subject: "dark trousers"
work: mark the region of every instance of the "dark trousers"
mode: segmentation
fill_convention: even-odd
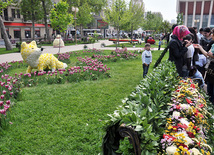
[[[162,45],[159,45],[158,50],[160,50],[161,46]]]
[[[211,101],[214,105],[214,84],[207,82],[207,92],[210,97],[210,103]]]
[[[147,65],[143,64],[143,78],[144,76],[144,79],[147,74],[149,69],[149,65],[145,66]]]
[[[198,70],[202,75],[204,78],[205,73],[205,69],[203,65],[203,67],[201,67],[197,65],[196,66],[196,67]]]

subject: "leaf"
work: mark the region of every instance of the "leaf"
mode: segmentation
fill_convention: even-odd
[[[141,125],[137,125],[135,129],[135,131],[143,131],[144,130],[142,126]]]

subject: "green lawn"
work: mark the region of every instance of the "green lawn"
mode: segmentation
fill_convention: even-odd
[[[13,50],[11,50],[7,51],[6,48],[0,48],[0,56],[2,54],[15,53],[19,52],[18,48],[13,48]]]
[[[111,78],[94,81],[83,81],[79,83],[72,83],[48,85],[39,85],[35,87],[27,88],[22,89],[23,101],[18,101],[12,108],[12,123],[9,128],[1,132],[0,145],[0,154],[51,154],[88,155],[97,154],[101,152],[100,148],[102,141],[102,137],[104,133],[103,126],[104,119],[107,119],[107,114],[112,114],[118,105],[122,104],[121,100],[131,93],[138,84],[142,78],[142,64],[140,56],[138,59],[132,60],[124,60],[113,62],[103,63],[112,69],[110,70]],[[161,51],[153,51],[153,61],[149,71],[152,72],[153,66]],[[72,66],[77,61],[76,57],[71,58]],[[18,69],[16,70],[19,71],[26,70],[26,68]],[[110,53],[110,51],[105,51],[105,53]],[[167,53],[164,59],[168,57]]]

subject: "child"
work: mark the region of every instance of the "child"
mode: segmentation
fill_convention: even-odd
[[[193,79],[200,79],[198,86],[199,84],[199,87],[203,88],[204,86],[204,80],[201,73],[199,72],[195,66],[191,66],[190,69],[189,73],[189,77]]]
[[[152,60],[152,55],[150,49],[150,45],[151,44],[147,43],[145,45],[145,50],[142,54],[142,58],[143,72],[143,76],[145,79],[145,75],[146,76],[148,72],[149,66],[151,64]]]
[[[158,50],[160,50],[162,42],[160,38],[159,40],[159,45]]]

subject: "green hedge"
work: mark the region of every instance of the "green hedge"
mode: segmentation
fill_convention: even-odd
[[[103,139],[103,154],[114,154],[118,153],[129,154],[134,152],[131,145],[127,139],[120,141],[120,145],[117,141],[119,136],[118,130],[119,126],[123,123],[134,128],[138,132],[140,139],[142,153],[148,154],[150,155],[154,154],[158,154],[159,150],[159,143],[160,139],[164,132],[164,128],[166,124],[166,117],[169,111],[167,108],[167,103],[169,103],[171,98],[171,93],[175,88],[176,83],[178,83],[178,75],[175,68],[174,64],[168,61],[165,61],[158,66],[147,78],[143,79],[133,92],[129,96],[123,100],[123,104],[114,111],[114,114],[109,115],[109,120],[106,121],[105,128],[106,134]]]

